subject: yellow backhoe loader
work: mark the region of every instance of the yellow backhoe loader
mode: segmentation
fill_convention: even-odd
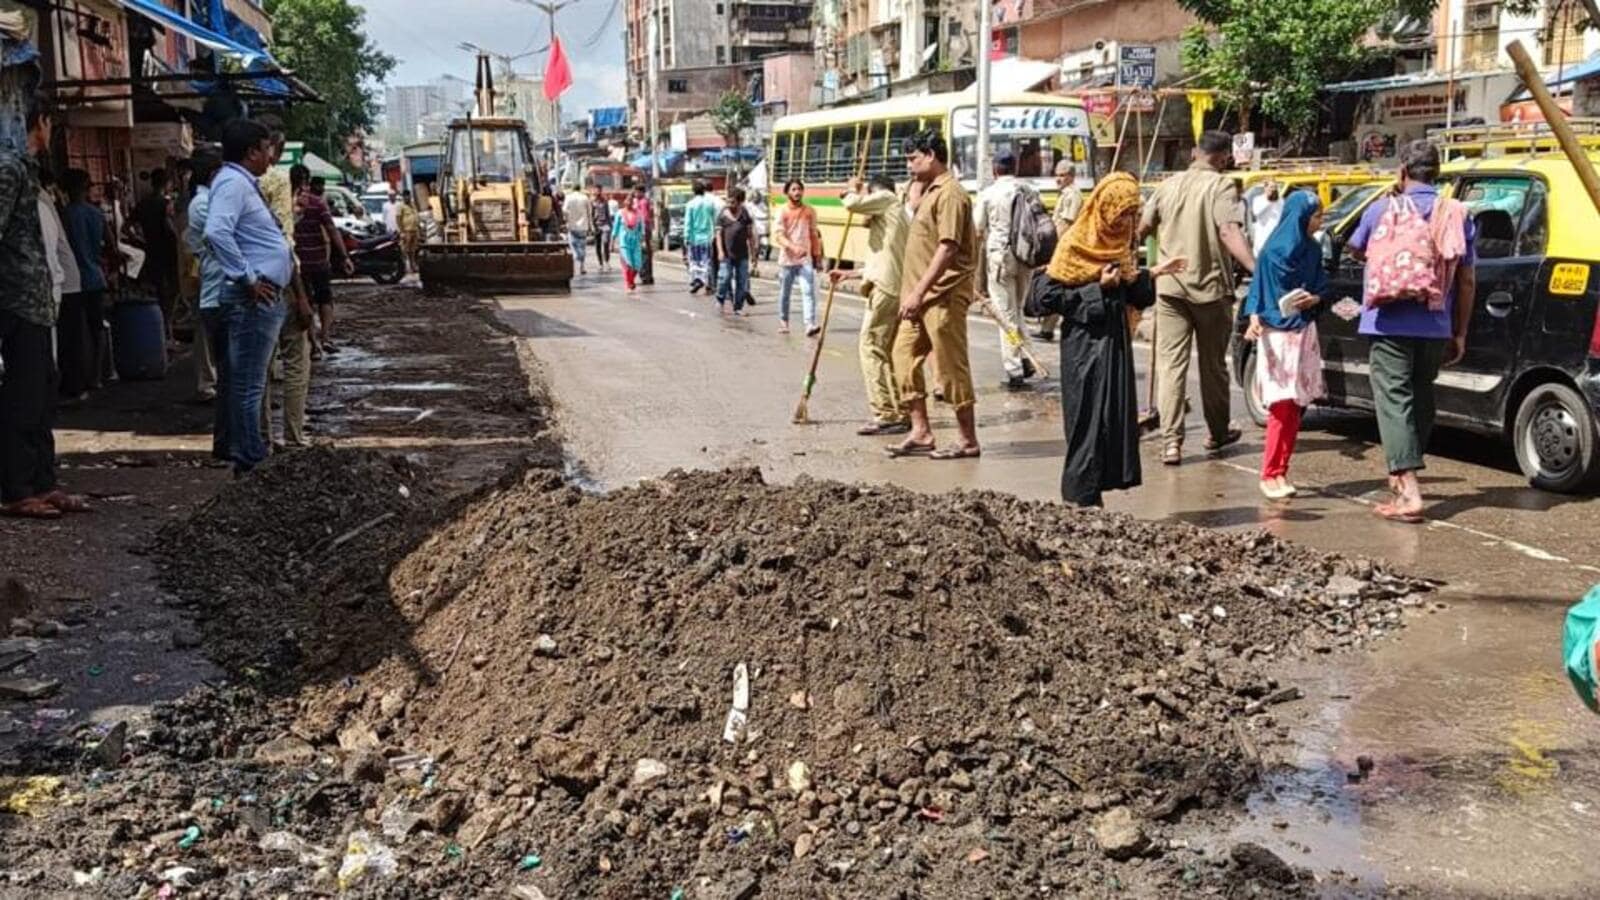
[[[451,289],[538,293],[568,293],[574,268],[570,247],[559,235],[547,241],[537,223],[550,217],[553,195],[544,192],[548,177],[536,161],[523,120],[496,115],[494,88],[489,56],[479,54],[475,114],[451,122],[444,147],[436,195],[429,201],[442,232],[442,240],[420,247],[419,266],[424,287],[430,290]]]

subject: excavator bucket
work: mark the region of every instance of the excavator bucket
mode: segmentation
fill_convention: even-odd
[[[447,291],[494,292],[548,294],[569,292],[574,266],[568,246],[562,241],[542,242],[504,242],[436,243],[424,245],[419,253],[419,269],[424,288],[431,292]]]

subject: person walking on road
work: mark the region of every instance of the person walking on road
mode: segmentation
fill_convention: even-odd
[[[1436,185],[1440,169],[1440,155],[1435,145],[1419,139],[1402,150],[1398,193],[1370,204],[1346,246],[1357,259],[1366,259],[1366,294],[1360,320],[1360,334],[1368,339],[1372,391],[1393,499],[1376,507],[1375,513],[1390,520],[1413,523],[1422,522],[1423,502],[1417,473],[1425,467],[1424,455],[1435,421],[1435,381],[1441,367],[1457,364],[1464,356],[1476,298],[1475,224],[1458,201],[1441,199]],[[1395,226],[1408,211],[1421,216],[1429,225],[1428,238],[1438,261],[1446,259],[1445,247],[1458,237],[1448,232],[1460,220],[1460,256],[1440,269],[1436,298],[1399,298],[1383,303],[1375,302],[1374,286],[1388,277],[1370,244],[1394,238]]]
[[[1305,408],[1326,393],[1315,316],[1327,283],[1321,249],[1313,236],[1323,223],[1320,200],[1311,192],[1300,192],[1288,197],[1275,230],[1263,244],[1243,310],[1250,320],[1245,339],[1256,343],[1255,385],[1269,414],[1260,482],[1261,492],[1269,499],[1287,499],[1298,492],[1286,477]]]
[[[418,255],[422,241],[422,224],[420,215],[408,194],[402,195],[397,216],[402,250],[408,271],[413,272],[419,271]],[[313,178],[314,192],[319,198],[324,194],[324,188],[314,186],[321,182],[321,178]],[[337,242],[342,248],[342,240]]]
[[[887,174],[878,174],[865,187],[859,179],[854,180],[842,199],[845,210],[864,220],[868,228],[869,257],[865,269],[859,273],[866,305],[859,337],[859,355],[872,421],[856,431],[865,436],[900,434],[910,431],[909,415],[901,401],[893,364],[893,349],[900,319],[899,308],[903,254],[910,222],[909,198],[896,192],[893,180]],[[828,274],[836,284],[858,273],[834,269]],[[913,188],[920,190],[920,182],[912,182]]]
[[[592,211],[589,197],[581,191],[576,189],[565,195],[563,203],[563,213],[567,226],[569,241],[574,258],[578,265],[579,274],[586,274],[586,249],[589,242],[592,219]]]
[[[1203,132],[1189,169],[1161,183],[1143,211],[1139,240],[1156,231],[1162,259],[1186,258],[1186,270],[1158,278],[1155,310],[1158,406],[1163,433],[1162,463],[1175,466],[1181,462],[1187,403],[1187,377],[1192,354],[1198,352],[1203,413],[1210,434],[1204,448],[1213,453],[1237,442],[1243,434],[1230,423],[1230,387],[1226,354],[1232,334],[1235,284],[1233,270],[1235,264],[1253,272],[1255,262],[1243,230],[1243,213],[1231,180],[1221,173],[1232,158],[1232,137],[1223,131]]]
[[[1002,367],[1006,380],[1002,386],[1011,391],[1023,390],[1034,369],[1024,353],[1022,343],[1030,338],[1022,331],[1023,309],[1033,271],[1014,254],[1012,227],[1014,208],[1019,200],[1025,203],[1038,197],[1031,185],[1016,178],[1017,160],[1011,153],[1004,151],[996,155],[993,165],[995,180],[979,192],[974,208],[976,234],[983,251],[987,287],[1003,320],[997,322]]]
[[[644,251],[645,237],[645,213],[641,208],[643,201],[637,200],[630,204],[625,204],[614,218],[612,236],[622,267],[626,289],[629,293],[636,293],[639,276],[645,261]]]
[[[638,283],[649,286],[654,284],[653,269],[653,256],[657,239],[655,213],[655,204],[643,185],[634,188],[633,204],[641,225],[641,265],[636,267]]]
[[[1084,198],[1076,186],[1076,172],[1074,164],[1069,160],[1063,159],[1057,163],[1054,172],[1058,193],[1057,203],[1052,213],[1052,217],[1059,241],[1063,240],[1084,206]],[[1050,313],[1039,320],[1039,330],[1032,336],[1045,341],[1054,341],[1060,317]]]
[[[609,271],[612,245],[612,223],[613,215],[610,202],[604,196],[601,188],[596,184],[590,187],[591,215],[591,227],[599,271],[603,273]]]
[[[900,305],[901,323],[895,338],[893,357],[902,402],[907,406],[912,428],[904,441],[887,449],[891,456],[926,455],[934,459],[978,458],[981,453],[975,426],[975,397],[969,361],[966,314],[976,295],[975,276],[980,259],[969,196],[948,170],[948,147],[940,131],[927,129],[906,140],[903,150],[912,174],[924,187],[906,238]],[[955,410],[960,441],[955,447],[937,449],[928,414],[926,385],[923,368],[931,353],[936,355],[944,400]]]
[[[774,235],[779,248],[779,308],[780,332],[788,334],[792,291],[797,280],[801,286],[803,318],[807,337],[814,336],[821,330],[816,322],[815,273],[820,266],[822,251],[820,233],[817,226],[815,211],[804,203],[804,183],[798,179],[790,179],[783,189],[789,202],[780,213]]]
[[[1139,268],[1133,245],[1141,205],[1138,183],[1131,174],[1118,172],[1107,176],[1098,184],[1058,244],[1045,271],[1033,279],[1037,306],[1061,318],[1060,368],[1062,413],[1067,449],[1061,481],[1062,500],[1078,506],[1103,506],[1103,492],[1137,487],[1142,481],[1137,418],[1138,404],[1127,307],[1146,308],[1155,303],[1155,279],[1184,269],[1187,261],[1175,257],[1153,270]]]
[[[0,280],[0,358],[4,358],[4,370],[0,377],[0,514],[17,518],[58,519],[63,513],[88,511],[84,498],[66,493],[58,485],[53,429],[57,387],[51,335],[58,313],[47,254],[39,212],[38,156],[50,148],[51,118],[39,100],[26,114],[26,148],[21,152],[0,149]]]
[[[399,229],[398,219],[399,211],[399,194],[392,189],[381,208],[381,213],[385,229],[389,234],[397,233]]]
[[[213,182],[203,235],[226,279],[219,293],[219,306],[227,326],[229,451],[236,475],[244,475],[267,458],[270,435],[263,433],[261,411],[271,359],[289,309],[288,294],[294,275],[294,255],[257,182],[279,155],[269,130],[255,121],[240,119],[225,125],[222,142],[225,165]]]
[[[692,185],[693,196],[686,205],[683,214],[683,237],[687,262],[690,295],[697,294],[702,290],[708,290],[712,282],[710,267],[718,212],[716,200],[708,195],[706,183],[696,178]]]
[[[319,333],[311,336],[311,351],[314,358],[338,352],[331,340],[331,329],[334,322],[334,300],[332,286],[334,261],[337,257],[340,272],[347,275],[353,273],[354,268],[333,219],[331,210],[324,198],[325,182],[320,176],[307,178],[300,174],[301,181],[296,182],[294,244],[302,283],[315,309]],[[409,205],[403,202],[399,218],[404,236]],[[299,173],[303,167],[296,167],[291,173]]]
[[[717,247],[720,269],[717,279],[716,294],[719,314],[724,313],[731,292],[733,315],[745,316],[745,299],[749,291],[750,267],[758,248],[754,219],[744,204],[745,194],[743,188],[735,187],[728,192],[728,203],[717,216],[715,240]]]

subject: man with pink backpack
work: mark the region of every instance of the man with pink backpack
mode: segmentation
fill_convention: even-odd
[[[1376,507],[1377,514],[1393,521],[1421,523],[1423,505],[1417,473],[1425,467],[1424,454],[1435,421],[1435,381],[1441,367],[1455,364],[1463,358],[1476,294],[1474,224],[1459,201],[1441,198],[1435,184],[1441,171],[1438,150],[1428,141],[1413,141],[1401,151],[1400,181],[1395,192],[1368,207],[1346,248],[1365,263],[1360,333],[1369,339],[1370,380],[1393,499]]]

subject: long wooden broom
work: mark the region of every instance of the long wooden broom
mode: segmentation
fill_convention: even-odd
[[[831,314],[837,283],[830,278],[819,332],[803,384],[803,391],[792,418],[793,424],[804,424],[809,422],[808,403],[816,382],[816,376]],[[872,125],[868,124],[865,132],[855,147],[857,163],[855,177],[858,181],[863,178],[869,153]],[[835,258],[836,263],[843,258],[847,240],[853,224],[854,214],[848,211]]]

